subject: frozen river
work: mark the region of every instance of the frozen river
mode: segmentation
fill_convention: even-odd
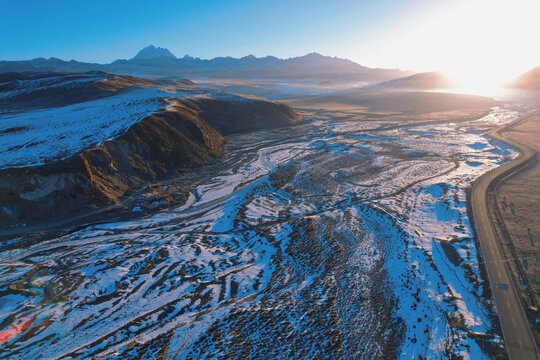
[[[451,123],[442,121],[393,123],[386,121],[331,122],[318,120],[293,128],[231,136],[224,161],[177,180],[191,191],[187,202],[142,218],[86,226],[59,237],[21,248],[0,249],[0,358],[129,358],[137,355],[150,359],[166,353],[166,358],[359,358],[449,358],[452,353],[475,359],[495,352],[498,348],[494,313],[486,298],[486,280],[480,272],[478,252],[467,211],[466,188],[481,174],[516,156],[517,152],[485,137],[486,129],[514,120],[520,113],[510,108],[497,108],[483,119]]]

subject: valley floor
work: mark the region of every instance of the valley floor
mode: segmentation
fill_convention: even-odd
[[[161,354],[167,358],[413,358],[446,359],[454,355],[474,359],[504,355],[497,318],[489,299],[490,293],[468,214],[466,190],[478,176],[517,156],[515,150],[489,138],[486,131],[520,117],[522,110],[502,107],[481,118],[366,121],[342,121],[316,120],[302,126],[231,136],[223,162],[186,175],[164,187],[173,192],[177,186],[191,189],[187,203],[124,221],[84,225],[53,238],[21,248],[14,246],[20,239],[13,239],[0,248],[0,358],[20,359],[35,358],[154,358]],[[133,205],[133,213],[159,205],[159,199],[148,193]]]
[[[538,241],[540,233],[540,224],[538,220],[538,205],[540,201],[540,193],[538,189],[538,181],[540,177],[540,164],[538,158],[540,147],[538,140],[540,135],[540,116],[537,112],[531,116],[505,129],[501,134],[505,138],[515,142],[521,146],[525,146],[525,151],[530,158],[523,166],[508,174],[499,184],[490,198],[491,209],[495,222],[500,228],[500,235],[503,242],[507,259],[513,259],[509,268],[513,270],[514,281],[521,286],[519,293],[527,307],[526,313],[529,318],[530,323],[535,324],[537,344],[540,337],[540,327],[537,322],[538,314],[537,310],[540,303],[540,279],[538,275],[540,268],[540,253]]]

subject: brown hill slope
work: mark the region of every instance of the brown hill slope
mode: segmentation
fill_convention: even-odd
[[[519,76],[506,85],[507,87],[516,89],[525,90],[536,91],[540,91],[540,67],[537,67]]]
[[[124,133],[116,138],[104,141],[96,147],[82,151],[71,157],[44,165],[22,168],[12,168],[0,170],[0,228],[20,223],[33,224],[54,219],[63,219],[101,207],[113,204],[147,184],[172,178],[195,167],[211,162],[222,155],[222,146],[226,140],[224,135],[251,130],[288,126],[299,122],[303,119],[285,105],[266,101],[235,97],[229,99],[221,93],[221,97],[205,97],[168,99],[171,105],[166,109],[153,114],[134,124]]]
[[[437,72],[428,72],[424,73],[420,73],[405,77],[391,80],[368,87],[368,89],[379,90],[427,90],[446,89],[454,87],[456,86],[449,78],[442,74]]]
[[[127,75],[115,75],[97,71],[91,71],[84,73],[54,72],[43,72],[39,73],[25,72],[0,73],[0,114],[5,113],[26,111],[45,108],[58,107],[105,98],[124,92],[139,88],[160,87],[172,87],[184,89],[189,88],[196,88],[195,84],[188,80],[172,81],[162,81],[139,78]]]

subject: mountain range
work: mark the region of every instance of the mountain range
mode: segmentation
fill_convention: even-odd
[[[370,89],[377,90],[436,90],[454,88],[457,86],[448,77],[438,72],[426,72],[424,73],[420,73],[409,76],[391,80],[376,84],[370,87]]]
[[[119,59],[107,64],[90,63],[73,60],[67,61],[53,57],[46,59],[42,57],[30,60],[14,61],[0,61],[0,73],[13,72],[30,72],[34,73],[51,72],[77,72],[100,71],[109,73],[159,79],[190,79],[195,80],[218,79],[285,80],[327,82],[352,82],[367,86],[366,90],[432,90],[456,87],[449,78],[438,72],[417,73],[395,69],[373,68],[364,66],[347,59],[325,56],[318,53],[310,53],[303,56],[281,59],[273,56],[257,57],[250,55],[239,58],[229,57],[218,57],[211,59],[203,59],[186,55],[179,58],[165,48],[150,45],[140,50],[134,57],[127,59]],[[507,83],[506,87],[524,90],[540,90],[540,67],[537,67]]]
[[[226,57],[217,57],[209,60],[192,57],[188,55],[178,58],[168,50],[150,45],[141,50],[132,59],[120,59],[108,64],[87,63],[73,60],[67,61],[56,58],[37,58],[32,60],[16,61],[0,61],[0,72],[29,72],[62,71],[78,72],[97,71],[155,78],[188,78],[193,79],[216,78],[244,78],[273,79],[287,79],[321,81],[327,80],[336,81],[356,81],[372,84],[410,75],[413,73],[396,69],[369,68],[346,59],[326,56],[316,53],[311,53],[303,56],[286,59],[282,59],[272,56],[258,58],[252,55],[240,58]]]

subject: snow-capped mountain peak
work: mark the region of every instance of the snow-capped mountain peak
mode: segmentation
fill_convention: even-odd
[[[160,59],[176,59],[176,56],[169,51],[168,49],[159,47],[155,47],[154,45],[149,45],[138,52],[133,59],[136,60]]]

